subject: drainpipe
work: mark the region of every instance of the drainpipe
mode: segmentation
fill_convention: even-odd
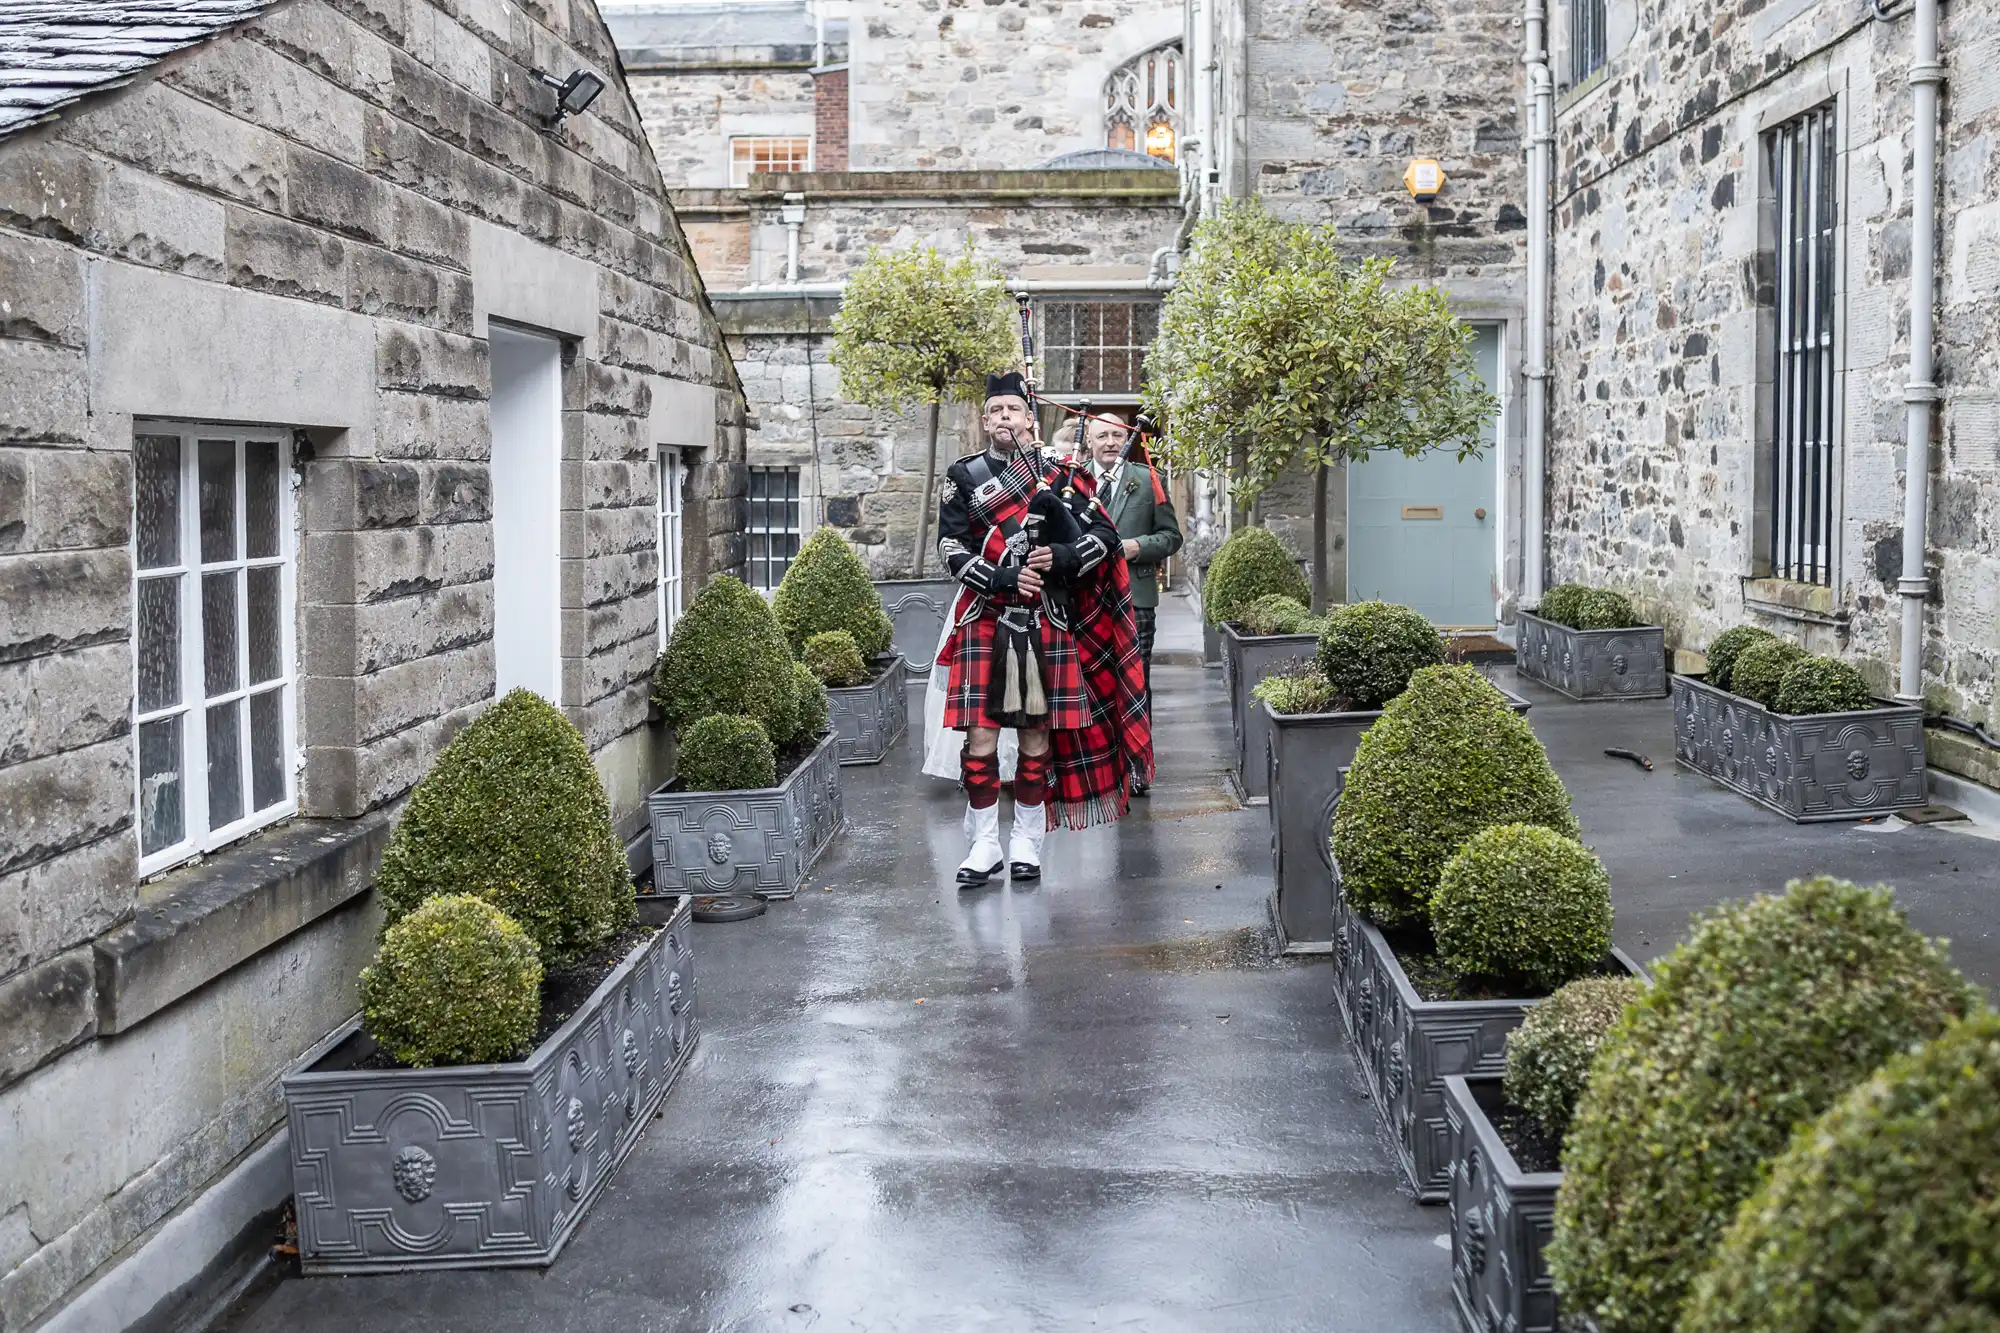
[[[1528,259],[1523,373],[1526,381],[1526,428],[1524,444],[1522,542],[1523,564],[1519,603],[1538,604],[1545,586],[1545,530],[1544,501],[1548,395],[1547,350],[1551,245],[1550,203],[1554,133],[1553,82],[1547,62],[1543,0],[1526,0],[1524,62],[1529,100],[1528,203]]]
[[[1905,703],[1923,703],[1924,609],[1929,587],[1926,571],[1928,484],[1933,405],[1940,397],[1934,379],[1933,307],[1935,282],[1936,168],[1940,88],[1946,73],[1938,58],[1938,0],[1917,0],[1914,10],[1912,61],[1909,77],[1914,103],[1910,320],[1911,364],[1904,396],[1906,407],[1906,477],[1902,573],[1896,586],[1902,599],[1900,679],[1897,698]]]
[[[783,198],[781,220],[787,230],[787,253],[785,277],[786,285],[796,285],[799,281],[801,230],[806,211],[804,193],[786,193]]]

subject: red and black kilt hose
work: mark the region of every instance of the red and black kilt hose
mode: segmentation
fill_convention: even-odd
[[[949,649],[950,659],[943,727],[961,730],[973,727],[1001,727],[987,718],[988,681],[998,626],[997,608],[959,625]],[[1070,632],[1060,628],[1045,616],[1040,624],[1044,689],[1049,707],[1047,727],[1054,730],[1078,730],[1090,725],[1092,717],[1075,642]]]

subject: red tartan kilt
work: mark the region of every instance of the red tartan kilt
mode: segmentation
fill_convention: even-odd
[[[959,627],[952,647],[943,726],[948,729],[1000,726],[986,717],[988,666],[992,661],[998,619],[982,615]],[[1049,704],[1049,728],[1056,730],[1080,730],[1093,721],[1073,636],[1045,619],[1041,627],[1045,669],[1044,688]]]

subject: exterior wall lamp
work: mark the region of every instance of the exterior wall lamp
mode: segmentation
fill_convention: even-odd
[[[578,69],[565,79],[558,79],[551,75],[540,71],[533,71],[533,77],[556,92],[557,110],[550,124],[551,129],[558,128],[566,117],[584,112],[605,88],[604,80],[588,70]]]

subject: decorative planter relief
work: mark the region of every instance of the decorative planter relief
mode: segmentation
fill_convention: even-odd
[[[1337,893],[1334,904],[1335,997],[1356,1048],[1370,1090],[1389,1127],[1404,1174],[1422,1203],[1445,1202],[1449,1187],[1451,1159],[1450,1128],[1445,1114],[1444,1081],[1447,1076],[1498,1075],[1503,1072],[1505,1039],[1538,1000],[1427,1001],[1419,996],[1379,929],[1355,913]],[[1638,965],[1616,948],[1612,955],[1630,975],[1641,975]]]
[[[908,729],[908,710],[903,657],[898,653],[882,668],[872,681],[858,686],[827,689],[830,720],[837,738],[838,762],[843,765],[878,763]]]
[[[1796,716],[1774,713],[1755,703],[1684,675],[1671,678],[1677,763],[1709,777],[1798,823],[1858,819],[1926,804],[1929,800],[1921,707],[1893,705],[1862,711]]]
[[[302,1269],[309,1275],[474,1267],[543,1266],[552,1262],[690,1060],[699,1035],[690,934],[690,902],[683,897],[664,928],[628,955],[561,1029],[521,1062],[428,1069],[360,1069],[375,1044],[352,1022],[323,1043],[283,1080]]]
[[[1499,1078],[1445,1077],[1445,1110],[1451,1149],[1449,1199],[1452,1228],[1452,1290],[1462,1329],[1470,1333],[1506,1328],[1521,1333],[1557,1333],[1557,1298],[1542,1255],[1552,1234],[1556,1197],[1563,1178],[1560,1172],[1527,1173],[1521,1169],[1490,1120],[1486,1107],[1499,1104]]]
[[[1317,636],[1310,634],[1251,636],[1240,634],[1234,627],[1225,625],[1221,629],[1225,688],[1229,694],[1235,746],[1233,776],[1246,805],[1262,805],[1269,797],[1266,767],[1267,733],[1259,701],[1250,698],[1250,691],[1267,676],[1294,658],[1311,658],[1317,649]]]
[[[766,898],[791,898],[844,821],[837,734],[828,733],[802,763],[776,787],[746,791],[686,792],[669,785],[649,795],[655,892],[704,895],[753,893]]]
[[[885,611],[893,625],[892,650],[904,658],[911,673],[926,676],[933,667],[945,621],[960,586],[953,579],[935,578],[878,580],[873,584],[882,598]]]
[[[1265,754],[1275,889],[1270,903],[1282,951],[1291,954],[1323,954],[1331,949],[1333,922],[1333,877],[1328,835],[1347,767],[1351,764],[1362,734],[1381,716],[1380,710],[1317,714],[1276,714],[1262,700],[1252,700],[1258,729],[1267,737]],[[1527,700],[1502,690],[1516,714],[1526,715],[1531,705]]]
[[[1669,692],[1663,627],[1653,626],[1600,630],[1575,630],[1523,611],[1518,618],[1516,663],[1519,672],[1572,698],[1583,701],[1663,697]]]

